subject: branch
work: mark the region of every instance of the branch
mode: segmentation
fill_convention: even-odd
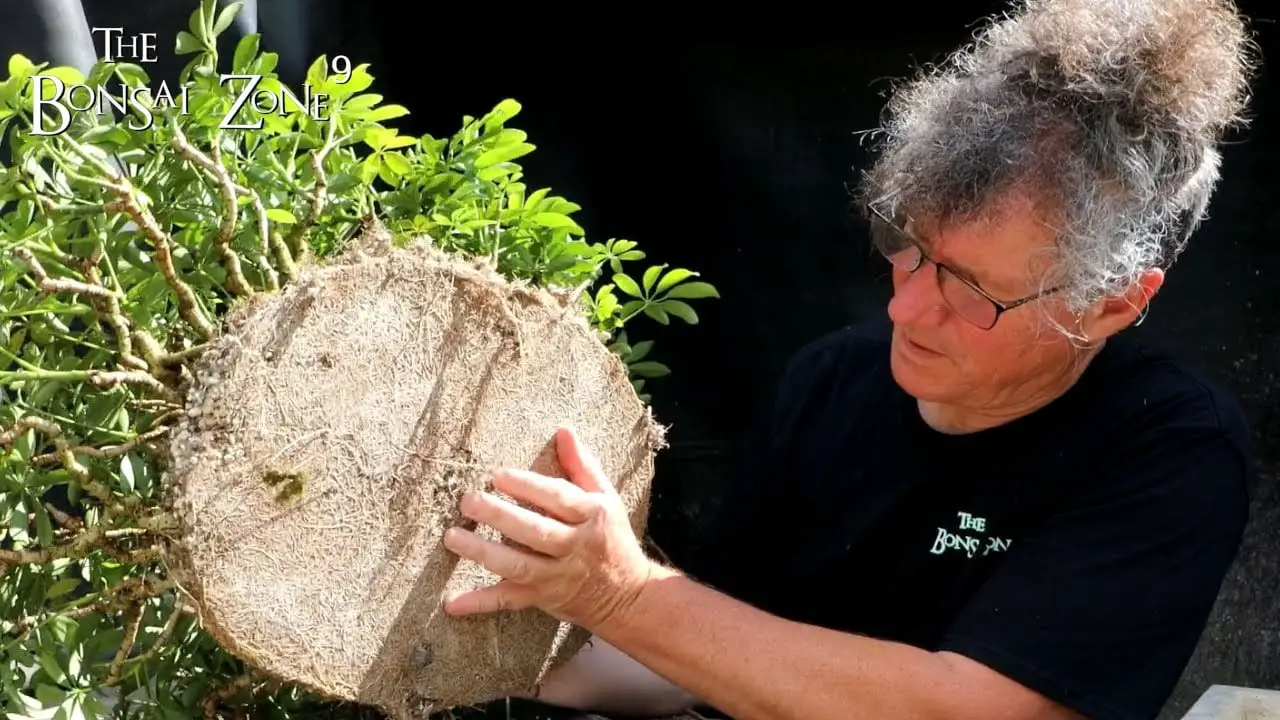
[[[83,619],[95,614],[104,614],[122,611],[133,605],[161,595],[177,586],[171,580],[162,580],[153,576],[127,578],[115,586],[102,591],[97,599],[91,601],[83,597],[75,601],[87,603],[81,606],[20,618],[7,632],[17,640],[23,640],[28,633],[59,617],[76,620]]]
[[[134,354],[129,332],[132,323],[122,311],[118,282],[116,290],[110,297],[93,301],[95,307],[115,336],[119,354],[119,362],[121,366],[138,370],[148,370],[146,363]],[[94,252],[84,261],[84,271],[89,282],[105,287],[98,265],[106,251],[100,240],[95,246]]]
[[[281,684],[279,680],[261,677],[257,671],[250,670],[210,693],[206,696],[203,707],[205,720],[216,720],[220,706],[241,692],[246,691],[252,696],[262,692],[268,692],[279,688]],[[260,680],[264,683],[258,687],[253,687],[254,683]]]
[[[63,559],[85,559],[105,541],[106,525],[100,524],[82,532],[69,542],[47,548],[24,550],[8,550],[0,549],[0,566],[10,566],[44,564]]]
[[[220,161],[220,150],[215,139],[212,150],[214,157],[208,156],[191,144],[175,117],[170,124],[174,134],[171,143],[180,155],[210,176],[221,193],[223,204],[223,215],[215,241],[227,273],[227,287],[233,294],[241,296],[250,295],[254,293],[243,273],[239,255],[230,247],[235,235],[239,211],[237,200],[237,185],[231,177],[227,169]]]
[[[126,454],[142,444],[166,434],[170,430],[170,426],[162,426],[141,434],[131,440],[118,445],[101,447],[79,446],[69,449],[73,455],[83,455],[99,459],[107,459]],[[46,453],[31,458],[30,464],[34,466],[41,466],[58,462],[60,458],[59,453]]]
[[[91,528],[81,530],[69,541],[46,548],[17,550],[0,549],[0,567],[45,564],[62,559],[80,560],[88,558],[95,550],[100,550],[121,561],[140,565],[152,562],[160,557],[158,548],[148,547],[132,550],[120,550],[110,546],[110,541],[153,534],[162,535],[170,534],[179,528],[176,519],[164,513],[159,513],[139,518],[134,527],[112,527],[109,522],[103,521]],[[62,527],[72,527],[67,523]]]
[[[168,642],[172,636],[182,615],[189,614],[190,609],[177,602],[156,639],[148,649],[127,662],[139,664],[144,664],[153,659]]]
[[[323,164],[329,152],[336,148],[337,142],[334,137],[334,126],[330,124],[326,143],[320,148],[311,152],[308,158],[316,181],[311,194],[311,204],[307,215],[293,227],[288,238],[287,245],[295,258],[305,258],[309,252],[309,247],[305,241],[305,235],[318,220],[326,205],[328,197],[328,180]]]
[[[58,293],[80,294],[99,299],[118,298],[115,293],[98,284],[94,284],[63,278],[51,278],[38,260],[30,250],[24,247],[13,248],[13,254],[28,266],[32,275],[37,282],[43,295]]]
[[[104,680],[104,684],[110,686],[118,683],[122,677],[125,660],[137,641],[137,636],[142,622],[144,607],[142,603],[132,605],[129,609],[129,619],[126,625],[123,640],[114,657],[109,671]]]
[[[79,483],[84,490],[105,505],[111,505],[114,501],[113,495],[107,487],[91,477],[88,469],[77,460],[69,445],[61,428],[53,422],[35,416],[27,416],[18,420],[7,432],[0,432],[0,447],[12,444],[21,433],[30,430],[35,430],[45,435],[55,446],[58,456],[64,467]]]
[[[257,221],[257,233],[259,237],[260,251],[257,263],[266,283],[267,289],[272,292],[279,290],[279,275],[268,259],[272,251],[272,247],[269,221],[265,207],[259,195],[255,190],[233,183],[232,187],[237,194],[248,197]],[[282,248],[277,248],[276,256],[288,279],[294,278],[294,265],[292,257],[286,251],[283,256],[278,251]],[[223,166],[221,158],[221,148],[216,143],[212,148],[212,157],[219,167]]]
[[[180,315],[203,340],[210,340],[215,334],[215,328],[204,314],[191,287],[179,277],[173,262],[172,250],[173,242],[170,236],[161,229],[153,214],[141,205],[127,180],[119,179],[109,187],[118,199],[107,204],[105,208],[108,212],[123,213],[130,217],[152,243],[156,251],[156,260],[167,283],[177,296]]]
[[[48,513],[51,517],[62,529],[72,531],[79,531],[83,526],[83,522],[78,518],[73,517],[50,503],[45,502],[44,505]]]
[[[123,384],[141,387],[159,396],[166,401],[177,404],[181,404],[181,398],[178,393],[166,386],[149,373],[138,371],[111,371],[89,370],[87,380],[100,389],[110,389]]]

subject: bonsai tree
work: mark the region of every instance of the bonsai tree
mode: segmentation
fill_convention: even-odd
[[[509,126],[521,105],[507,99],[445,138],[401,134],[393,122],[409,111],[373,93],[370,67],[316,58],[302,88],[285,88],[255,34],[241,39],[232,58],[219,57],[215,41],[241,7],[202,0],[174,47],[191,58],[175,88],[154,89],[142,66],[101,60],[86,74],[13,56],[0,89],[0,128],[11,154],[0,170],[0,613],[0,703],[10,718],[76,718],[114,715],[175,718],[259,715],[290,718],[343,712],[371,714],[358,694],[291,680],[278,658],[266,673],[248,650],[210,632],[212,611],[174,561],[190,555],[192,514],[175,505],[175,435],[188,439],[201,433],[200,411],[215,390],[208,376],[224,362],[236,328],[266,328],[291,298],[333,290],[366,255],[435,288],[461,287],[459,277],[495,291],[516,332],[555,325],[552,310],[563,307],[622,371],[630,400],[613,386],[582,388],[635,415],[627,402],[647,403],[645,382],[668,373],[648,342],[629,339],[633,320],[698,322],[692,301],[718,296],[692,270],[660,264],[630,271],[645,255],[633,240],[588,241],[574,217],[578,205],[526,183],[518,160],[535,149],[524,132]],[[308,492],[304,473],[268,471],[262,478],[281,507],[291,507]],[[118,91],[117,117],[72,109],[77,87],[82,95],[110,87]],[[408,282],[349,296],[371,303],[404,295]],[[638,473],[632,508],[641,516],[649,468]],[[386,349],[360,358],[371,370],[397,359]],[[482,314],[473,314],[467,342],[480,342]],[[247,398],[244,382],[223,391],[224,398]],[[418,648],[411,663],[430,665],[430,648]],[[318,388],[290,385],[289,393],[324,395]],[[619,444],[618,458],[647,444]],[[283,612],[277,607],[253,607],[258,615]],[[442,698],[417,697],[426,708]]]

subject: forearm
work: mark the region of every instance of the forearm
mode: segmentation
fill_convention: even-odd
[[[537,699],[543,702],[590,712],[640,714],[654,716],[673,714],[691,708],[697,699],[642,665],[601,639],[593,637],[590,643],[566,663],[550,673],[538,691]]]
[[[596,631],[599,636],[708,703],[742,720],[909,717],[923,720],[966,717],[965,692],[945,658],[915,648],[795,623],[775,617],[703,586],[670,570],[660,569],[636,601],[617,621]]]

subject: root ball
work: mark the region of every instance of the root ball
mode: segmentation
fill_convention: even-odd
[[[445,591],[488,585],[498,579],[442,548],[442,531],[462,521],[456,505],[463,491],[485,485],[492,466],[516,466],[563,477],[552,443],[556,427],[575,427],[623,494],[637,532],[644,530],[655,451],[662,445],[662,431],[633,391],[621,362],[596,338],[577,309],[549,293],[508,283],[495,273],[418,245],[372,254],[360,252],[324,265],[310,266],[280,293],[258,294],[235,310],[224,333],[199,362],[186,401],[187,412],[170,445],[169,487],[182,530],[172,550],[173,573],[198,607],[204,626],[223,646],[267,673],[330,697],[372,705],[397,718],[417,717],[434,709],[484,702],[531,689],[549,669],[580,648],[587,635],[536,610],[454,619],[439,609]]]

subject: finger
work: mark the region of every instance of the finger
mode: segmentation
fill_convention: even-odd
[[[506,537],[524,545],[535,551],[558,557],[565,555],[572,545],[572,529],[557,521],[482,491],[465,493],[459,505],[463,515],[479,523],[490,526]]]
[[[561,428],[556,435],[558,460],[574,483],[588,492],[612,493],[613,489],[594,454],[584,445],[576,432],[569,428]]]
[[[531,504],[570,524],[576,524],[584,521],[590,514],[590,502],[581,488],[561,478],[545,476],[534,472],[517,469],[504,469],[494,474],[493,483],[495,489],[521,501]]]
[[[470,560],[502,578],[525,584],[545,574],[546,566],[550,561],[506,545],[483,538],[473,532],[456,527],[450,529],[444,534],[443,543],[446,548],[463,558]]]
[[[443,606],[446,613],[455,616],[520,610],[535,606],[533,592],[528,588],[509,581],[502,581],[494,585],[470,591],[456,593],[446,599]]]

